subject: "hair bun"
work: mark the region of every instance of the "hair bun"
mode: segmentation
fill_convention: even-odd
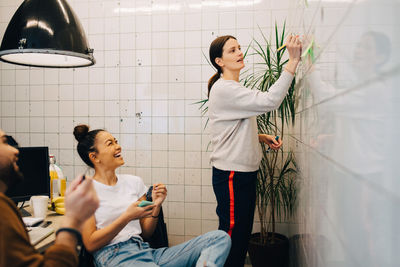
[[[75,137],[78,142],[82,142],[80,141],[83,140],[88,133],[89,131],[89,126],[82,124],[77,126],[76,126],[73,133]]]

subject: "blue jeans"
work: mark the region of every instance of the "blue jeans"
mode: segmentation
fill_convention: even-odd
[[[161,266],[166,267],[188,267],[192,266],[201,267],[205,266],[216,267],[222,267],[229,253],[231,245],[230,236],[223,231],[216,230],[197,237],[184,243],[168,248],[152,249],[147,242],[144,242],[137,238],[133,237],[126,241],[107,246],[93,253],[95,260],[96,267],[132,266],[149,267]]]

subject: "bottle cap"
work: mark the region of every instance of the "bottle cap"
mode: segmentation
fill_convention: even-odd
[[[49,158],[50,162],[51,163],[55,164],[56,163],[56,159],[54,154],[49,154]]]

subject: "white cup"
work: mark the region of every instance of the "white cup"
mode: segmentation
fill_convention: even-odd
[[[33,217],[40,218],[45,218],[47,213],[49,197],[47,196],[32,196],[30,200],[30,203],[33,210]]]

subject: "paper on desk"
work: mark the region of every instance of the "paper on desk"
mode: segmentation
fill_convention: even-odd
[[[31,226],[36,224],[44,220],[43,218],[29,217],[24,217],[22,218],[26,226]]]

